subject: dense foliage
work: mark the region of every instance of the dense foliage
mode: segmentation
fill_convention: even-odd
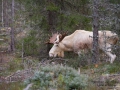
[[[35,46],[33,46],[33,49],[31,46],[31,50],[32,50],[36,47],[37,50],[41,50],[38,53],[44,50],[40,48],[43,48],[43,46],[45,50],[46,46],[44,43],[48,36],[48,34],[51,35],[51,33],[56,32],[66,32],[67,30],[68,34],[69,34],[73,32],[77,29],[93,30],[92,29],[92,1],[90,0],[54,0],[44,0],[40,1],[36,0],[18,0],[21,5],[22,9],[21,8],[20,14],[22,15],[23,15],[24,20],[22,22],[24,21],[26,23],[21,27],[24,29],[27,27],[28,29],[31,28],[33,28],[29,30],[33,30],[37,32],[37,35],[36,35],[39,41],[36,41],[40,47],[38,48]],[[97,3],[99,4],[98,8],[99,14],[99,29],[104,30],[110,30],[119,33],[120,26],[119,24],[120,20],[119,16],[120,10],[119,0],[114,1],[112,0],[101,0]],[[26,51],[30,51],[29,50],[25,50],[26,55],[31,55]],[[24,40],[26,44],[30,42],[25,40]],[[28,38],[32,38],[34,36],[28,36]],[[34,54],[34,52],[31,52],[31,54]],[[23,26],[27,26],[26,27],[23,28]],[[21,12],[22,10],[22,14],[21,14]]]

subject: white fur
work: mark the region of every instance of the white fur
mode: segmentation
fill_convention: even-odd
[[[55,41],[53,46],[49,52],[49,56],[52,57],[64,57],[64,51],[73,51],[79,55],[81,54],[81,51],[85,51],[89,49],[92,49],[93,36],[93,32],[82,30],[76,30],[74,33],[68,36],[64,37],[64,38],[60,43],[59,38],[59,34],[57,37],[56,41]],[[110,59],[110,63],[113,63],[114,59],[115,61],[116,55],[113,55],[111,52],[111,50],[112,44],[116,44],[115,40],[118,40],[118,38],[116,34],[111,32],[112,31],[100,31],[98,32],[99,34],[99,39],[98,41],[99,45],[99,49],[100,49],[106,53],[109,57]],[[115,36],[114,39],[111,37]]]

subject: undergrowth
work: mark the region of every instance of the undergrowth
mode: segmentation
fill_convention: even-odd
[[[88,76],[80,74],[78,74],[78,72],[74,69],[70,67],[58,65],[53,65],[55,66],[49,65],[44,66],[46,67],[41,66],[39,70],[35,71],[35,73],[33,77],[25,81],[26,86],[27,85],[31,83],[33,83],[33,85],[31,89],[32,90],[52,90],[54,87],[54,89],[57,88],[59,90],[84,90],[86,88],[88,79]]]

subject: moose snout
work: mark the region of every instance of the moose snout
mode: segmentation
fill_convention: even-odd
[[[54,54],[53,53],[49,53],[49,57],[54,57]]]
[[[59,57],[58,54],[50,53],[49,52],[49,57]]]

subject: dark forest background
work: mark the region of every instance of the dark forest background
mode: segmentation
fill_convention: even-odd
[[[92,25],[93,27],[93,13],[92,9],[94,5],[93,4],[92,0],[43,0],[1,0],[0,11],[0,24],[1,28],[6,27],[11,27],[12,31],[11,29],[10,35],[11,33],[9,44],[10,42],[10,50],[13,51],[22,50],[20,49],[24,48],[24,55],[35,55],[39,56],[40,52],[45,52],[46,47],[45,46],[44,44],[48,37],[49,38],[52,33],[61,32],[68,32],[68,34],[72,34],[75,30],[80,29],[91,31],[93,30]],[[119,5],[120,1],[118,0],[99,0],[98,2],[97,0],[99,25],[99,30],[108,30],[113,31],[119,34],[120,33],[119,28],[120,30],[120,7]],[[19,35],[21,34],[25,35],[23,36]],[[23,46],[22,48],[22,43],[24,44]]]

